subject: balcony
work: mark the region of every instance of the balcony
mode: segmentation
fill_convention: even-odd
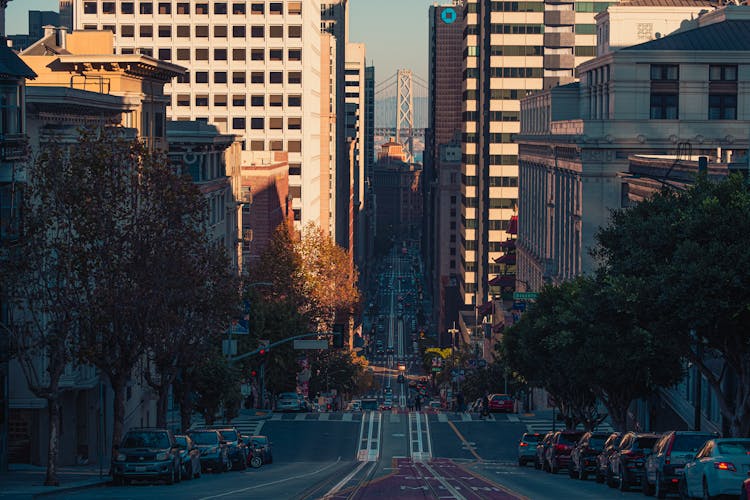
[[[17,162],[26,160],[28,156],[28,138],[22,134],[15,134],[6,136],[0,135],[0,162]]]

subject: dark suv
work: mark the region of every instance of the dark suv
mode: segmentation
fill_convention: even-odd
[[[233,469],[243,470],[247,468],[248,456],[248,449],[246,444],[241,438],[240,432],[235,427],[217,426],[210,427],[220,432],[221,437],[226,443],[228,456]]]
[[[228,448],[226,442],[218,431],[213,429],[194,429],[187,432],[192,439],[200,452],[201,469],[205,470],[210,469],[214,472],[224,472],[231,469],[231,462],[228,456]]]
[[[546,469],[546,453],[548,448],[555,433],[551,431],[548,432],[536,446],[536,459],[534,463],[536,469]]]
[[[597,465],[595,478],[597,483],[603,483],[608,473],[609,467],[609,461],[613,454],[617,451],[617,447],[621,439],[622,435],[620,432],[612,432],[604,444],[601,451],[596,458]]]
[[[644,476],[644,466],[646,459],[661,436],[657,434],[628,432],[623,437],[616,452],[614,452],[610,459],[607,483],[610,487],[618,487],[622,491],[628,491],[632,486],[641,484]]]
[[[597,468],[597,457],[602,451],[605,443],[609,437],[609,433],[591,432],[587,432],[581,438],[572,450],[570,457],[570,463],[568,469],[570,477],[585,480],[590,473],[596,472]]]
[[[136,428],[127,432],[119,446],[115,448],[117,454],[112,464],[112,470],[113,482],[117,485],[122,485],[131,479],[148,479],[165,480],[169,484],[181,481],[181,463],[180,450],[170,430],[159,428]]]
[[[693,459],[698,450],[710,439],[719,437],[717,433],[694,431],[669,431],[656,444],[645,465],[645,479],[642,484],[644,494],[649,495],[656,494],[658,498],[665,498],[668,492],[677,492],[678,483],[683,473],[684,465]]]
[[[562,468],[568,468],[570,461],[570,455],[573,447],[583,435],[583,432],[566,430],[564,431],[559,431],[555,433],[546,452],[546,471],[556,474]]]

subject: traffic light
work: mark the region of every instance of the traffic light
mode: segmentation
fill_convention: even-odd
[[[344,348],[345,334],[345,324],[338,323],[333,325],[333,347],[337,349]]]
[[[253,378],[257,377],[257,371],[255,370],[251,370],[250,374],[251,378]]]

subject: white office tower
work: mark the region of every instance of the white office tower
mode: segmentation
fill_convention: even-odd
[[[295,223],[320,222],[320,38],[321,11],[318,0],[280,1],[157,0],[141,1],[74,0],[74,28],[80,30],[111,30],[115,32],[115,49],[117,54],[142,53],[189,68],[187,75],[164,88],[171,96],[170,119],[205,121],[216,125],[221,132],[241,136],[243,165],[250,165],[253,151],[287,151],[289,155],[290,192]]]

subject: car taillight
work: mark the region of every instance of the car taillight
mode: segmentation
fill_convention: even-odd
[[[666,450],[665,455],[665,459],[664,463],[668,465],[671,463],[671,452],[673,445],[674,441],[674,437],[672,437]]]
[[[639,459],[644,457],[644,455],[641,451],[631,450],[626,450],[622,452],[622,455],[626,457],[626,459],[630,460]]]
[[[520,442],[519,445],[521,447],[528,447],[528,444],[524,442]]]
[[[723,470],[727,471],[736,472],[736,468],[734,464],[730,462],[715,462],[714,464],[714,468],[718,470]]]
[[[564,452],[570,449],[570,447],[566,445],[562,444],[558,444],[556,445],[555,446],[555,450],[558,452]]]

